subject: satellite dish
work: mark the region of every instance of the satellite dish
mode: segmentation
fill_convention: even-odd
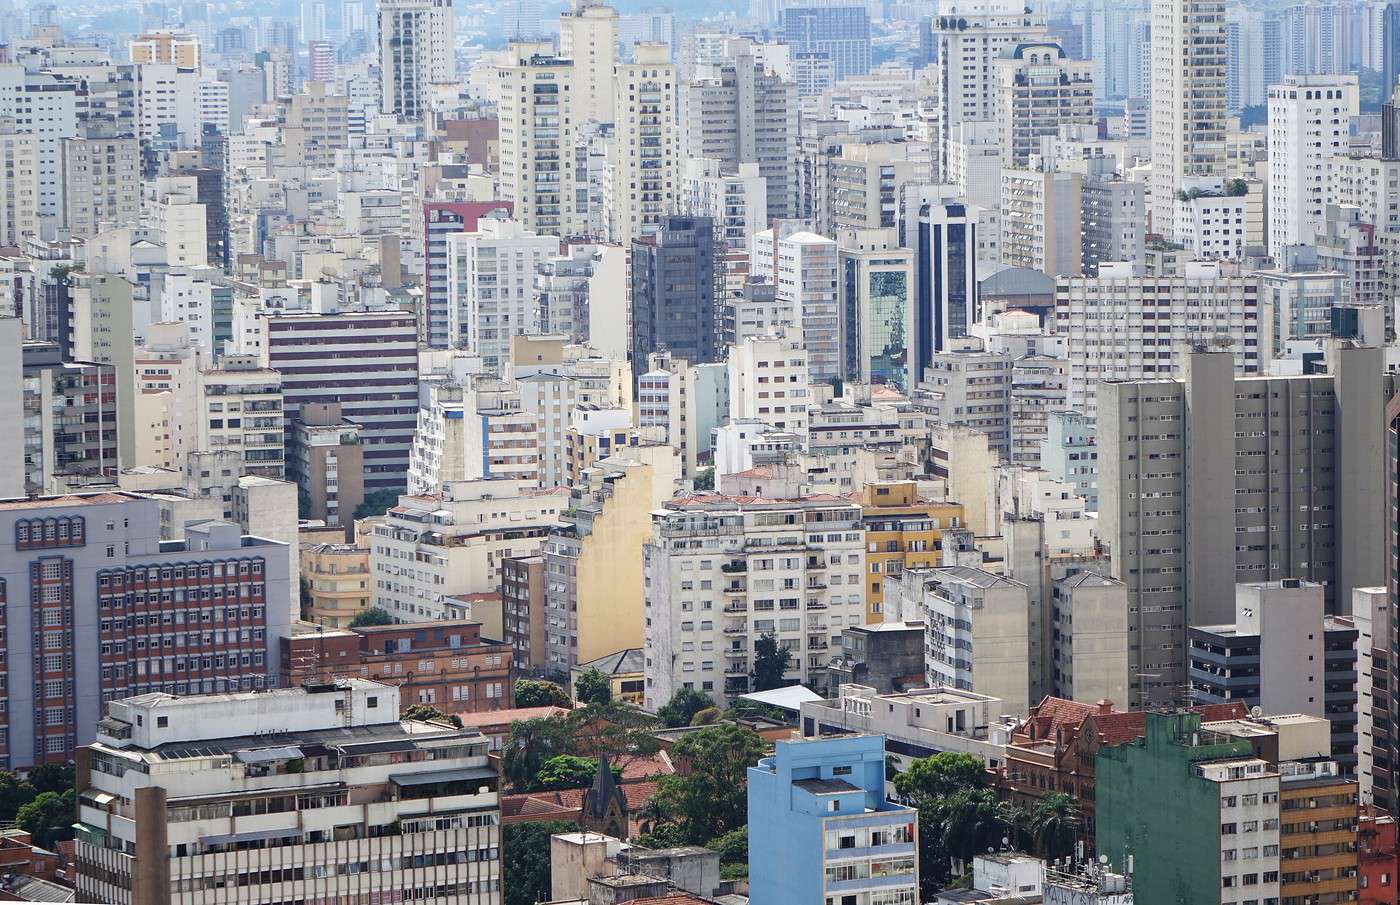
[[[1108,859],[1106,855],[1100,854],[1098,858],[1100,865],[1108,865]]]
[[[1250,707],[1250,716],[1255,719],[1260,719],[1263,715],[1263,709],[1258,705]]]

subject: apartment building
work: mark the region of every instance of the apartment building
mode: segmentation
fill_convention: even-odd
[[[651,512],[673,495],[680,475],[679,457],[672,447],[659,445],[623,450],[584,470],[569,495],[563,523],[549,534],[543,548],[545,562],[544,631],[545,668],[548,674],[564,681],[576,666],[621,650],[642,647],[644,608],[643,568],[635,552],[652,536]]]
[[[348,97],[342,94],[331,93],[324,82],[311,80],[304,85],[303,90],[287,99],[280,130],[287,164],[295,166],[330,167],[335,165],[337,151],[349,146]]]
[[[753,238],[750,266],[753,274],[773,284],[779,309],[788,324],[797,329],[796,339],[801,339],[807,351],[807,363],[812,381],[821,381],[840,376],[841,367],[840,344],[840,312],[838,294],[838,246],[833,240],[798,228],[800,224],[788,222],[756,234]]]
[[[1082,271],[1082,178],[1079,173],[1049,169],[1006,169],[1001,174],[1000,234],[999,247],[1002,263],[1037,270],[1052,276],[1079,276]]]
[[[614,70],[614,148],[612,190],[609,194],[608,233],[613,243],[629,248],[634,239],[653,235],[662,229],[664,218],[676,208],[680,170],[677,145],[676,70],[667,44],[639,43],[634,46],[632,63],[619,63]]]
[[[79,751],[76,880],[82,899],[147,905],[223,894],[232,885],[257,902],[296,897],[408,896],[419,900],[501,902],[499,811],[496,773],[487,760],[489,741],[476,730],[400,719],[399,690],[356,678],[312,687],[214,696],[151,694],[113,703],[95,742]]]
[[[372,595],[370,584],[369,550],[352,544],[340,543],[301,544],[299,555],[301,576],[305,585],[302,593],[306,597],[300,608],[302,618],[325,629],[346,629],[358,614],[369,608]]]
[[[372,528],[370,557],[374,604],[404,623],[446,619],[448,597],[495,591],[500,584],[502,559],[539,553],[550,528],[557,522],[567,498],[564,491],[539,491],[527,483],[506,479],[446,482],[438,493],[405,496]]]
[[[105,704],[131,695],[159,691],[181,694],[259,688],[274,681],[276,641],[292,617],[287,545],[242,533],[236,524],[207,520],[184,526],[184,541],[162,541],[158,501],[133,494],[106,492],[0,502],[0,534],[13,540],[0,564],[1,587],[9,589],[3,622],[9,627],[36,626],[7,633],[8,665],[24,678],[9,685],[3,730],[3,761],[7,769],[70,759],[76,746],[90,743]]]
[[[1088,124],[1094,121],[1094,87],[1091,60],[1070,60],[1061,44],[1051,41],[1039,42],[1021,42],[1003,51],[1001,56],[993,61],[991,77],[995,95],[993,121],[999,124],[1002,166],[1017,169],[1026,167],[1032,154],[1040,155],[1040,137],[1059,135],[1061,125]]]
[[[300,408],[292,429],[291,441],[287,447],[287,475],[309,499],[308,517],[322,521],[329,527],[343,527],[349,539],[353,534],[354,514],[364,499],[363,444],[360,435],[360,426],[343,418],[339,404],[305,403]]]
[[[288,635],[280,639],[280,667],[285,687],[305,687],[336,680],[365,678],[398,688],[400,706],[406,711],[417,705],[432,707],[448,714],[479,713],[511,708],[514,698],[512,658],[508,644],[484,635],[481,623],[449,619],[440,622],[330,629],[302,622],[293,625]]]
[[[1177,275],[1139,276],[1130,265],[1102,266],[1096,278],[1059,278],[1055,292],[1056,333],[1065,335],[1069,351],[1068,406],[1093,417],[1097,410],[1096,384],[1100,381],[1151,380],[1178,374],[1182,346],[1192,343],[1216,342],[1231,349],[1236,373],[1247,375],[1263,372],[1271,343],[1271,327],[1262,316],[1257,278],[1228,275],[1215,263],[1187,263]]]
[[[644,644],[647,674],[646,705],[650,709],[665,703],[679,689],[687,686],[726,701],[749,691],[754,642],[769,633],[792,655],[786,676],[806,684],[820,684],[833,644],[839,645],[841,628],[865,623],[865,548],[859,504],[819,494],[798,500],[774,500],[708,494],[673,498],[652,513],[652,533],[644,548]]]
[[[716,250],[714,246],[714,222],[708,217],[664,216],[651,235],[635,239],[631,246],[631,360],[634,364],[634,377],[640,377],[650,354],[664,351],[696,364],[721,361],[719,312],[716,302]]]
[[[386,0],[378,6],[379,64],[381,83],[382,110],[405,120],[422,120],[430,110],[434,86],[450,82],[455,74],[453,11],[451,0]]]
[[[759,420],[775,428],[796,434],[805,442],[809,421],[808,409],[812,401],[807,350],[801,342],[788,333],[781,336],[751,337],[731,348],[728,359],[729,385],[729,416],[731,420]]]
[[[502,579],[499,592],[502,603],[503,632],[505,641],[511,646],[514,664],[523,674],[542,675],[547,661],[545,617],[546,600],[545,559],[543,555],[504,557],[501,566]]]
[[[575,0],[560,15],[560,57],[573,61],[576,74],[570,89],[575,88],[573,108],[577,123],[593,122],[610,123],[614,121],[613,71],[618,59],[619,35],[619,20],[616,10],[610,6],[590,0]]]
[[[422,201],[421,227],[423,266],[423,291],[422,312],[418,324],[420,341],[434,348],[449,348],[460,339],[451,329],[454,318],[452,307],[454,286],[449,277],[452,256],[449,243],[454,234],[477,232],[483,220],[493,217],[509,217],[513,215],[513,203],[509,201]]]
[[[487,373],[505,373],[509,370],[512,337],[535,329],[534,279],[538,267],[560,252],[558,237],[533,233],[517,221],[486,218],[479,221],[477,231],[450,235],[447,242],[448,334],[455,347],[467,349],[480,356]]]
[[[967,427],[986,434],[988,446],[1003,460],[1010,461],[1012,446],[1011,401],[1013,366],[1011,356],[1003,353],[972,350],[954,350],[935,353],[913,395],[914,406],[927,412],[934,423],[948,427]]]
[[[116,368],[112,365],[66,360],[58,343],[15,343],[10,346],[7,353],[20,359],[22,379],[22,442],[25,492],[29,494],[54,494],[95,484],[111,484],[118,471],[118,401]],[[82,430],[70,429],[81,424]]]
[[[201,370],[198,375],[198,399],[196,417],[195,448],[200,451],[216,452],[229,450],[239,453],[241,472],[280,479],[285,475],[282,377],[278,371],[259,366],[256,356],[226,356],[222,368]]]
[[[1133,653],[1133,704],[1171,700],[1186,680],[1187,626],[1228,624],[1235,620],[1235,583],[1302,579],[1323,585],[1329,608],[1345,613],[1354,588],[1376,586],[1384,577],[1383,423],[1367,413],[1382,409],[1388,394],[1378,349],[1338,348],[1334,357],[1334,374],[1275,378],[1236,378],[1232,352],[1195,350],[1183,356],[1183,379],[1105,383],[1100,389],[1098,423],[1100,536],[1112,551],[1112,576],[1127,585],[1129,609],[1136,619],[1140,648]]]
[[[1281,83],[1268,87],[1269,217],[1269,255],[1282,261],[1285,246],[1312,243],[1322,228],[1329,198],[1325,195],[1328,169],[1332,158],[1348,154],[1351,120],[1359,111],[1358,81],[1354,75],[1286,75]]]
[[[597,54],[575,61],[566,54],[557,57],[549,45],[521,41],[507,46],[507,64],[497,67],[499,95],[500,196],[511,203],[513,215],[527,232],[564,237],[577,234],[580,219],[575,195],[574,138],[580,115],[612,109],[611,67],[607,73],[606,105],[601,100],[596,86],[576,85],[576,66],[592,73],[597,63]],[[580,88],[582,108],[575,111],[574,88]],[[616,57],[615,47],[596,51]],[[560,20],[567,24],[574,18],[566,15]]]

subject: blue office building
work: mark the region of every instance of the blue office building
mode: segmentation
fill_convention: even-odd
[[[777,741],[775,754],[748,770],[750,901],[769,905],[918,905],[917,810],[886,801],[884,736],[861,735]]]

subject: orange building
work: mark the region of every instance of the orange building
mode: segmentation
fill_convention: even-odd
[[[866,532],[867,551],[866,602],[867,610],[866,623],[883,622],[882,610],[884,575],[900,575],[907,568],[936,567],[941,565],[941,539],[943,529],[963,526],[964,512],[962,503],[930,500],[919,497],[916,483],[911,481],[866,484],[859,493],[851,494],[850,499],[862,506],[862,522]]]

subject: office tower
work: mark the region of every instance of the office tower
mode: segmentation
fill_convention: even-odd
[[[720,347],[712,221],[705,217],[669,216],[662,221],[662,229],[650,236],[633,240],[631,248],[631,358],[634,381],[646,370],[649,355],[660,350],[695,364],[719,361],[724,357]]]
[[[908,346],[914,282],[914,252],[898,246],[896,229],[842,231],[838,236],[842,379],[851,383],[889,385],[903,391],[908,389],[909,363]]]
[[[479,356],[488,373],[506,373],[510,365],[511,338],[535,328],[534,279],[537,268],[560,250],[557,237],[532,233],[515,220],[484,218],[475,232],[449,234],[447,245],[448,281],[448,333],[455,347],[466,349]]]
[[[573,76],[571,83],[572,104],[570,117],[575,125],[588,122],[610,123],[614,121],[613,71],[618,60],[618,18],[615,8],[594,0],[572,0],[570,8],[560,14],[560,57],[573,63]]]
[[[285,416],[291,423],[303,402],[341,403],[344,416],[362,426],[365,493],[404,488],[417,411],[418,355],[416,318],[412,313],[390,312],[267,314],[262,316],[268,366],[281,373]]]
[[[905,231],[905,244],[915,251],[914,298],[909,386],[917,385],[932,362],[934,353],[952,348],[954,339],[968,336],[970,327],[978,320],[976,250],[979,209],[957,202],[933,200],[919,205]]]
[[[608,231],[613,243],[629,247],[634,239],[652,235],[661,229],[664,218],[675,210],[680,170],[677,159],[676,71],[667,46],[653,43],[635,45],[634,62],[616,65],[614,77],[615,127]]]
[[[329,41],[321,40],[313,40],[308,43],[308,80],[318,82],[331,82],[335,77],[335,54],[333,45]]]
[[[1329,611],[1346,612],[1354,588],[1374,586],[1384,579],[1383,423],[1372,412],[1382,409],[1385,384],[1379,349],[1339,348],[1333,354],[1334,375],[1235,378],[1235,357],[1226,351],[1189,351],[1181,362],[1184,378],[1102,383],[1098,390],[1100,534],[1112,552],[1112,576],[1127,584],[1129,608],[1135,608],[1140,648],[1133,652],[1133,706],[1174,701],[1186,679],[1186,626],[1223,624],[1235,620],[1234,584],[1297,578],[1325,585]]]
[[[1026,167],[1032,154],[1040,154],[1040,137],[1058,136],[1061,125],[1094,123],[1094,94],[1090,62],[1069,59],[1060,44],[1052,42],[1036,43],[1023,42],[1007,49],[992,65],[993,89],[995,93],[993,119],[1000,127],[1001,165],[1012,168]]]
[[[327,8],[326,0],[301,0],[300,8],[300,27],[301,37],[308,42],[314,42],[325,41],[328,37]]]
[[[528,231],[564,237],[577,233],[578,216],[576,211],[574,154],[576,66],[568,59],[553,55],[544,46],[514,42],[508,46],[509,61],[497,69],[500,80],[499,136],[501,197],[512,204],[513,217]]]
[[[773,283],[783,322],[796,330],[791,338],[800,338],[808,351],[808,363],[812,381],[825,381],[839,376],[841,370],[838,283],[838,256],[836,243],[830,239],[802,229],[798,221],[786,221],[753,236],[750,272]]]
[[[997,115],[995,81],[992,73],[994,62],[1019,43],[1044,41],[1047,35],[1045,13],[1029,11],[1020,0],[991,0],[985,3],[947,4],[930,20],[943,113],[943,130],[941,139],[945,144],[964,122],[994,121]]]
[[[840,644],[840,626],[865,624],[864,549],[860,504],[832,496],[778,501],[747,496],[705,495],[670,499],[652,514],[652,532],[643,549],[646,586],[644,643],[649,679],[645,698],[648,710],[663,705],[678,689],[692,688],[725,703],[749,691],[754,645],[762,635],[771,635],[792,654],[785,676],[803,683],[821,683],[833,637]]]
[[[1392,2],[1385,3],[1382,27],[1382,53],[1381,70],[1382,74],[1381,97],[1388,98],[1392,95],[1400,78],[1400,3]]]
[[[1003,169],[1002,174],[999,251],[1002,263],[1040,271],[1051,276],[1076,276],[1082,272],[1082,178],[1080,173],[1050,169]]]
[[[110,491],[53,498],[38,496],[6,503],[0,513],[0,526],[13,542],[0,562],[0,573],[8,588],[6,624],[34,624],[35,632],[9,632],[9,670],[25,674],[24,682],[8,685],[0,757],[7,769],[71,759],[75,747],[89,743],[109,701],[160,690],[180,694],[260,688],[275,683],[276,638],[286,630],[291,616],[287,547],[284,543],[243,535],[237,525],[211,519],[185,525],[185,541],[162,541],[158,501],[138,495]],[[179,646],[163,648],[162,636]],[[177,592],[184,602],[172,606]]]
[[[1268,103],[1269,155],[1269,252],[1277,263],[1283,260],[1286,245],[1312,244],[1323,226],[1328,198],[1325,193],[1330,159],[1348,155],[1350,119],[1359,112],[1358,82],[1355,75],[1288,75],[1282,84],[1270,86]]]
[[[884,736],[855,735],[845,737],[778,740],[774,754],[748,769],[748,802],[752,896],[756,902],[820,902],[834,886],[854,901],[916,902],[919,888],[915,852],[918,810],[886,801]]]
[[[812,53],[824,54],[831,60],[834,81],[867,73],[871,67],[871,40],[869,15],[864,5],[842,5],[836,0],[828,4],[808,3],[792,5],[782,9],[779,28],[793,55]]]
[[[619,19],[619,30],[624,59],[631,60],[633,46],[638,43],[658,43],[666,45],[674,57],[676,32],[675,25],[675,13],[667,6],[653,6],[643,8],[634,13],[622,15]]]
[[[723,273],[722,298],[741,292],[749,270],[749,246],[751,237],[769,222],[767,180],[760,176],[758,163],[743,164],[731,169],[714,159],[687,157],[683,170],[678,212],[691,216],[708,218],[713,220],[718,264]]]
[[[77,790],[86,802],[79,825],[75,872],[80,898],[149,905],[234,886],[258,902],[285,896],[347,898],[364,896],[495,904],[501,901],[499,810],[496,775],[488,760],[489,740],[475,729],[455,729],[440,722],[400,721],[400,688],[354,678],[271,691],[211,697],[160,694],[114,702],[95,742],[79,752]],[[221,833],[209,833],[206,819],[222,820]],[[353,819],[346,816],[346,807],[362,811]]]
[[[505,201],[467,202],[423,201],[424,272],[422,309],[418,324],[419,340],[432,348],[449,349],[458,339],[451,327],[455,317],[450,311],[453,288],[449,282],[449,243],[451,234],[476,232],[482,220],[490,216],[511,216],[513,203]]]
[[[379,0],[379,62],[382,82],[381,109],[404,120],[421,120],[429,111],[430,93],[434,84],[451,82],[455,72],[453,41],[453,9],[451,0]]]
[[[1225,10],[1224,0],[1152,0],[1152,121],[1151,232],[1168,240],[1176,239],[1175,202],[1186,178],[1194,176],[1221,176],[1225,171],[1225,85],[1226,81]]]
[[[1188,677],[1193,704],[1202,705],[1238,701],[1269,714],[1303,714],[1326,719],[1330,725],[1330,752],[1343,776],[1357,778],[1358,754],[1357,629],[1350,618],[1324,615],[1324,593],[1321,584],[1290,578],[1274,581],[1241,583],[1236,586],[1234,618],[1218,625],[1189,625],[1188,630]]]
[[[754,57],[750,42],[735,40],[727,44],[728,57],[721,63],[701,66],[696,79],[681,85],[679,111],[682,160],[712,159],[734,172],[741,164],[758,164],[758,173],[766,182],[768,216],[779,220],[796,216],[796,161],[798,122],[797,90],[795,83],[780,76]]]
[[[1060,278],[1055,289],[1056,332],[1064,335],[1069,349],[1068,406],[1093,417],[1099,400],[1096,388],[1099,381],[1164,379],[1177,373],[1185,344],[1229,341],[1236,373],[1246,375],[1262,373],[1270,356],[1272,324],[1262,311],[1257,278],[1224,275],[1218,263],[1188,263],[1178,275],[1141,276],[1128,264],[1101,265],[1097,278]]]

